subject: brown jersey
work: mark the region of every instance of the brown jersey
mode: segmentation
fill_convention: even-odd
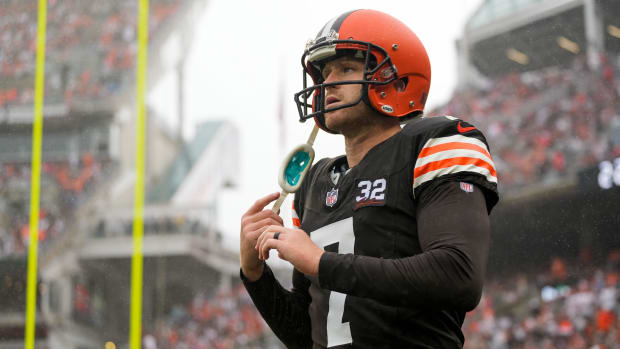
[[[474,308],[479,300],[488,249],[488,213],[497,201],[497,177],[485,137],[472,125],[452,117],[434,117],[415,120],[404,127],[400,132],[372,148],[355,168],[347,169],[345,156],[321,160],[313,166],[293,202],[293,222],[310,235],[313,241],[327,252],[321,258],[318,277],[308,276],[294,270],[292,291],[280,288],[268,269],[259,281],[245,284],[259,310],[274,331],[288,347],[423,348],[461,348],[465,340],[460,329],[466,312]]]

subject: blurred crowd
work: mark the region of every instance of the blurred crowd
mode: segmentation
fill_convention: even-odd
[[[82,155],[78,163],[74,164],[67,162],[43,162],[41,169],[41,179],[39,225],[38,235],[40,248],[45,248],[50,241],[56,239],[65,232],[66,223],[78,206],[86,200],[94,185],[100,180],[102,172],[102,164],[87,153]],[[0,163],[0,258],[26,254],[29,240],[29,220],[31,171],[30,164],[22,163]]]
[[[428,114],[434,115],[454,115],[472,123],[486,134],[498,171],[501,190],[517,189],[535,183],[550,184],[602,161],[620,157],[620,57],[601,55],[601,70],[590,71],[583,56],[576,58],[572,65],[507,75],[490,82],[484,87],[457,92],[446,105]],[[620,349],[619,297],[620,293],[620,256],[619,252],[610,254],[607,265],[592,267],[569,265],[561,259],[554,259],[549,270],[487,281],[480,305],[469,314],[463,327],[466,338],[465,349],[535,348],[556,349],[596,348]],[[136,53],[137,2],[117,0],[95,1],[69,0],[48,0],[48,13],[45,100],[70,105],[79,100],[100,100],[118,93],[132,76]],[[213,295],[199,294],[188,304],[176,304],[154,332],[145,334],[144,347],[148,349],[183,348],[264,348],[272,345],[270,333],[242,286],[238,285],[231,290]],[[36,52],[37,10],[35,1],[2,0],[0,8],[0,102],[0,109],[32,103]],[[101,178],[105,164],[84,153],[78,163],[46,162],[42,163],[41,196],[38,237],[41,249],[63,234],[77,207],[86,201]],[[27,251],[29,236],[30,164],[25,163],[0,163],[0,258],[24,255]],[[145,219],[145,233],[199,233],[209,230],[200,221],[184,217],[154,217]],[[90,295],[85,280],[75,282],[75,316],[91,318],[101,308],[99,296]],[[149,31],[152,36],[178,9],[182,0],[151,0],[150,5]],[[131,235],[132,220],[100,220],[93,232],[94,236]]]
[[[620,322],[618,316],[620,309],[620,249],[609,254],[606,265],[597,265],[554,258],[550,261],[548,269],[518,273],[506,277],[496,276],[486,281],[482,298],[477,308],[468,314],[462,328],[466,339],[465,349],[620,349]],[[145,336],[145,349],[187,348],[279,348],[279,342],[275,339],[257,311],[242,285],[238,285],[229,292],[222,292],[210,297],[200,293],[187,305],[174,305],[163,323],[158,326],[157,330]]]
[[[227,292],[219,292],[210,297],[204,294],[197,294],[189,305],[174,305],[165,321],[155,332],[146,336],[145,341],[145,349],[165,349],[169,348],[190,349],[227,349],[231,348],[248,349],[270,348],[274,345],[270,339],[270,332],[241,283]],[[281,348],[276,343],[275,348]]]
[[[560,258],[553,259],[548,270],[529,274],[525,273],[487,281],[481,302],[475,310],[469,313],[463,326],[466,339],[465,349],[533,349],[537,348],[550,349],[620,349],[620,323],[618,319],[620,308],[618,301],[620,294],[620,250],[609,254],[608,263],[602,266],[570,265]]]
[[[585,167],[593,166],[602,160],[609,160],[620,156],[620,57],[601,56],[602,65],[599,71],[589,70],[584,58],[578,56],[570,67],[552,67],[536,71],[510,74],[488,83],[487,88],[469,89],[456,93],[446,105],[429,113],[433,115],[454,115],[472,123],[484,132],[488,140],[499,176],[501,190],[517,188],[536,183],[550,184]]]
[[[103,294],[104,287],[100,283],[101,279],[89,279],[84,275],[75,275],[72,279],[72,318],[78,323],[88,325],[95,328],[100,328],[104,326],[105,306]]]
[[[136,41],[137,1],[108,0],[104,1],[58,0],[49,0],[47,9],[46,56],[46,83],[45,90],[46,102],[64,102],[70,106],[75,100],[86,99],[93,100],[107,97],[119,91],[126,79],[132,77],[137,47]],[[33,99],[37,29],[37,1],[3,0],[0,9],[0,79],[4,82],[0,88],[0,108],[7,108],[11,105],[31,104]],[[150,0],[149,37],[152,37],[161,26],[178,8],[181,0]]]

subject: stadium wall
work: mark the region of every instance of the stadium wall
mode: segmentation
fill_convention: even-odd
[[[580,184],[568,187],[547,190],[524,197],[514,198],[503,198],[491,215],[492,245],[490,250],[488,271],[491,278],[503,275],[510,275],[518,272],[546,270],[554,257],[559,257],[576,264],[583,263],[603,264],[609,253],[620,247],[620,216],[617,203],[620,202],[620,186],[604,190]]]

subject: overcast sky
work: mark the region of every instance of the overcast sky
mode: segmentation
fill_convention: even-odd
[[[240,160],[241,170],[238,189],[225,191],[219,198],[219,225],[233,247],[237,245],[240,216],[257,198],[273,191],[279,191],[277,177],[282,157],[295,145],[305,142],[312,127],[313,122],[299,123],[293,94],[302,88],[301,55],[308,39],[313,38],[322,26],[333,17],[352,9],[369,8],[389,13],[407,24],[423,42],[430,57],[432,68],[432,81],[427,109],[445,102],[450,96],[456,83],[456,63],[455,40],[460,37],[466,20],[483,0],[445,0],[425,1],[419,0],[347,1],[323,0],[301,1],[270,0],[252,1],[209,0],[204,16],[198,25],[196,38],[186,63],[186,85],[185,108],[190,126],[203,120],[226,119],[234,123],[240,131]],[[159,114],[174,114],[177,109],[173,97],[176,84],[172,76],[148,98]],[[344,152],[342,136],[319,133],[315,145],[317,159],[338,155]],[[278,123],[279,83],[283,85],[285,124]],[[280,147],[279,127],[285,127],[285,147]],[[288,224],[290,214],[285,209],[282,215]],[[290,208],[290,197],[285,205]]]

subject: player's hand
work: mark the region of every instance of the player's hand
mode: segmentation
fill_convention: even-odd
[[[318,271],[320,259],[324,251],[312,241],[306,232],[300,229],[293,229],[284,227],[280,225],[268,226],[258,239],[256,246],[260,260],[266,260],[269,256],[269,251],[276,248],[279,257],[291,263],[298,270],[306,274],[313,275],[318,275]],[[278,239],[273,238],[276,233],[278,233]]]
[[[240,262],[243,274],[249,281],[256,281],[262,275],[264,266],[262,261],[258,258],[258,252],[255,248],[258,238],[268,226],[283,226],[282,218],[280,217],[270,209],[264,209],[266,205],[278,198],[280,194],[275,192],[257,200],[241,218],[240,245]]]

